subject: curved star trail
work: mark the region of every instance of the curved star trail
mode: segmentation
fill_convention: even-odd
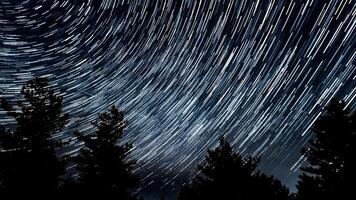
[[[288,182],[288,176],[294,177],[303,160],[298,152],[311,135],[308,130],[332,97],[339,97],[346,101],[348,107],[354,108],[356,104],[355,30],[356,24],[356,6],[353,0],[301,0],[259,1],[241,0],[237,1],[149,0],[80,0],[76,1],[62,0],[0,0],[0,90],[2,97],[10,97],[18,94],[18,89],[23,82],[35,76],[47,76],[63,94],[66,105],[65,110],[71,114],[70,128],[91,129],[89,122],[95,120],[97,113],[105,110],[112,104],[118,105],[124,112],[129,123],[126,139],[134,143],[133,157],[139,159],[139,171],[144,174],[143,181],[146,186],[154,185],[161,176],[162,187],[173,185],[183,173],[193,175],[196,164],[201,161],[207,150],[217,144],[217,138],[224,134],[242,154],[262,155],[262,169]],[[3,118],[0,123],[12,123],[8,119]],[[78,122],[80,127],[73,127]]]

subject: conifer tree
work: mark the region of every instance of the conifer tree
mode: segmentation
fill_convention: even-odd
[[[289,198],[289,190],[277,180],[272,177],[269,177],[257,171],[256,169],[259,159],[251,157],[251,156],[243,158],[240,154],[234,152],[230,144],[222,137],[219,139],[219,146],[213,150],[208,150],[204,165],[198,165],[199,175],[194,178],[191,184],[183,186],[179,195],[178,200],[185,200],[222,199],[244,199],[255,200],[262,199],[266,197],[277,200],[281,199],[285,200]]]
[[[57,156],[56,151],[63,146],[62,141],[58,138],[58,134],[64,127],[68,121],[68,114],[62,113],[62,97],[54,92],[46,78],[37,78],[29,81],[21,88],[22,98],[16,102],[18,107],[14,107],[13,102],[2,99],[1,105],[8,115],[14,118],[17,123],[15,127],[7,127],[1,126],[0,131],[0,169],[1,191],[16,194],[24,194],[24,192],[35,194],[56,192],[60,180],[60,176],[64,174],[65,160]]]
[[[104,195],[108,198],[113,199],[136,199],[135,195],[131,195],[132,190],[138,183],[138,178],[133,173],[135,161],[127,158],[133,146],[130,143],[120,144],[124,132],[123,131],[126,125],[123,115],[114,105],[108,112],[99,114],[99,120],[92,125],[96,128],[95,133],[84,135],[86,134],[76,133],[78,139],[83,142],[83,147],[80,151],[80,153],[76,158],[77,169],[79,173],[79,184],[80,190],[86,194],[100,195]]]
[[[342,197],[344,195],[351,195],[356,188],[352,183],[356,178],[355,174],[356,164],[355,166],[356,128],[355,114],[348,109],[345,108],[345,103],[334,98],[326,108],[326,113],[320,117],[315,123],[313,127],[314,136],[309,142],[309,146],[302,149],[302,154],[306,157],[309,164],[307,167],[301,168],[302,172],[297,186],[299,199],[310,199],[314,198],[327,199],[334,199]]]

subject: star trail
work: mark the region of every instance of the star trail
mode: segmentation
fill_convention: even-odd
[[[17,96],[22,83],[36,76],[47,76],[64,97],[65,109],[70,115],[69,131],[80,128],[84,130],[91,128],[90,122],[96,119],[97,113],[104,111],[111,105],[116,105],[123,111],[128,122],[125,140],[134,142],[133,157],[140,160],[138,170],[144,174],[142,187],[174,188],[175,183],[181,181],[181,176],[194,176],[196,164],[202,160],[207,149],[216,146],[220,135],[224,135],[242,154],[262,156],[261,169],[280,178],[288,186],[294,185],[299,166],[306,160],[298,152],[310,137],[310,128],[332,97],[342,98],[351,109],[356,107],[355,29],[356,25],[356,5],[354,0],[281,0],[277,1],[259,0],[102,0],[26,0],[0,0],[0,96],[5,97]],[[7,118],[1,118],[0,123],[13,123]]]

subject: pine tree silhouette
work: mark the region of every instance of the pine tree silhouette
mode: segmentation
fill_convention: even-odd
[[[15,118],[18,126],[12,130],[1,125],[0,132],[0,170],[1,188],[2,192],[15,194],[34,194],[39,195],[45,193],[53,193],[57,191],[60,176],[64,174],[65,160],[56,156],[56,150],[64,145],[56,135],[65,125],[68,121],[68,114],[62,114],[62,97],[58,96],[50,86],[46,78],[37,78],[29,81],[23,86],[21,90],[24,100],[16,101],[19,109],[15,109],[8,101],[2,99],[1,105],[8,115]]]
[[[289,193],[289,189],[285,186],[277,179],[272,176],[268,176],[260,172],[255,173],[253,177],[252,191],[250,188],[250,192],[254,194],[251,195],[252,199],[264,199],[283,200],[292,199],[292,197]]]
[[[247,199],[251,200],[264,199],[283,199],[285,200],[289,198],[289,190],[277,180],[272,177],[269,177],[255,170],[260,159],[249,156],[244,158],[240,155],[234,152],[230,144],[222,137],[219,139],[219,146],[213,150],[208,150],[205,164],[198,167],[200,174],[194,178],[191,184],[183,186],[179,195],[178,200],[185,200],[222,199]]]
[[[122,114],[114,105],[109,111],[101,114],[99,114],[99,120],[93,124],[96,129],[95,133],[86,135],[77,133],[78,139],[84,143],[84,145],[79,154],[75,160],[79,174],[79,191],[84,194],[105,195],[107,199],[137,199],[130,192],[138,183],[138,178],[133,173],[133,168],[136,161],[127,158],[132,148],[132,145],[128,143],[121,145],[117,144],[123,135],[123,130],[126,125]]]
[[[355,113],[345,108],[345,103],[334,98],[326,108],[326,113],[317,120],[313,127],[314,137],[309,142],[309,147],[302,149],[302,153],[307,159],[309,166],[300,169],[303,172],[297,185],[298,191],[298,198],[302,200],[315,198],[324,199],[334,199],[353,194],[354,190],[356,189],[355,184],[351,184],[356,179],[355,172],[356,166],[354,161],[356,150],[355,152],[356,142],[356,122]]]

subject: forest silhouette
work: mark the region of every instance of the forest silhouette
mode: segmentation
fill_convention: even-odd
[[[127,125],[123,114],[117,107],[113,106],[103,113],[99,113],[96,121],[92,122],[94,131],[88,132],[79,130],[69,135],[70,139],[78,142],[81,147],[74,155],[67,155],[64,149],[71,145],[62,135],[69,121],[69,115],[62,110],[62,96],[52,88],[47,78],[36,78],[27,82],[22,86],[21,95],[18,99],[1,99],[1,108],[10,117],[14,118],[16,126],[0,125],[0,195],[25,196],[35,198],[51,197],[58,195],[57,197],[80,196],[99,196],[103,199],[110,199],[133,200],[144,199],[135,191],[140,185],[140,175],[134,172],[136,161],[129,157],[133,147],[131,143],[123,143],[124,130]],[[218,146],[213,149],[208,149],[205,160],[197,166],[198,174],[184,185],[177,196],[177,200],[222,200],[226,199],[247,200],[267,199],[278,200],[339,199],[352,199],[353,194],[355,175],[356,119],[355,112],[348,109],[343,101],[333,99],[326,107],[324,113],[315,122],[312,127],[313,136],[305,147],[301,149],[301,153],[307,161],[299,176],[296,193],[290,193],[287,187],[274,177],[265,174],[258,170],[260,158],[242,154],[235,150],[224,137],[220,137]],[[74,166],[75,176],[67,176],[67,169],[70,164]]]

